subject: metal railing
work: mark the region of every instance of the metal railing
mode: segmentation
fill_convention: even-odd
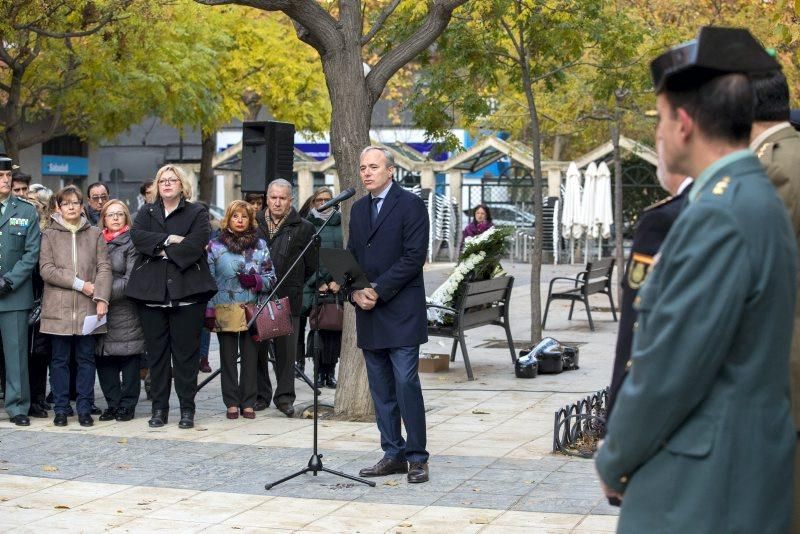
[[[597,442],[604,436],[606,427],[606,416],[608,404],[608,387],[594,394],[562,408],[555,412],[553,442],[553,452],[560,452],[568,455],[586,458],[591,458],[594,454]]]

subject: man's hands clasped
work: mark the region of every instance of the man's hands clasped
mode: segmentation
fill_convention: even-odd
[[[370,310],[374,308],[378,299],[378,293],[372,288],[367,288],[365,289],[355,290],[352,295],[352,299],[362,310]]]

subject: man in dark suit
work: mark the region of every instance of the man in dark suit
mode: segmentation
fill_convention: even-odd
[[[364,354],[370,389],[374,403],[384,457],[375,466],[361,470],[360,475],[364,477],[406,473],[409,483],[427,482],[429,477],[424,404],[418,372],[419,345],[427,341],[427,327],[424,286],[422,269],[426,258],[429,235],[429,224],[427,211],[422,200],[393,182],[394,162],[391,153],[381,148],[370,146],[362,151],[360,161],[360,177],[369,194],[359,200],[353,205],[350,219],[348,247],[366,273],[373,287],[352,291],[349,299],[356,307],[357,341]],[[401,419],[406,428],[407,440],[401,434]]]
[[[639,289],[645,281],[655,262],[655,258],[670,229],[680,213],[691,189],[692,179],[683,175],[668,172],[664,167],[659,149],[659,165],[657,171],[660,184],[671,196],[644,209],[637,222],[630,254],[626,267],[622,288],[623,294],[614,365],[608,400],[607,419],[611,414],[617,394],[630,367],[631,352],[634,326],[637,315],[633,305]]]

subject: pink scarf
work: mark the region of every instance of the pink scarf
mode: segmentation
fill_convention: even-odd
[[[103,228],[103,236],[107,244],[117,237],[121,235],[129,230],[129,225],[126,225],[119,230],[115,232],[111,232],[108,228]]]

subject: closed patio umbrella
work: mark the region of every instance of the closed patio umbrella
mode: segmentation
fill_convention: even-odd
[[[583,233],[583,227],[580,222],[581,200],[580,172],[573,161],[568,167],[563,201],[562,226],[562,235],[570,240],[570,248],[571,254],[570,261],[574,264],[574,240],[580,238]]]
[[[597,177],[595,185],[595,202],[594,215],[595,223],[592,227],[593,237],[598,238],[598,258],[601,258],[601,250],[602,240],[610,238],[611,232],[611,225],[613,222],[613,217],[611,197],[611,174],[606,162],[601,162],[598,168]]]

